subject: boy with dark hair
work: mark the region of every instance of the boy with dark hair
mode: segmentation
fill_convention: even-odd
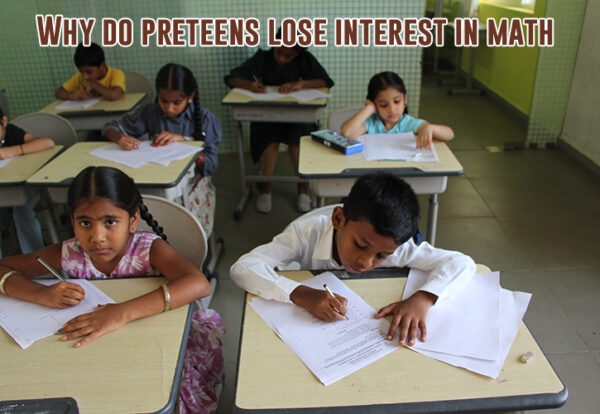
[[[74,57],[74,61],[79,71],[55,91],[55,95],[58,99],[69,100],[81,100],[96,96],[101,96],[109,100],[118,100],[125,92],[125,76],[123,71],[113,68],[107,66],[102,48],[97,43],[91,43],[90,46],[85,46],[81,43],[77,46]]]
[[[428,310],[435,302],[459,291],[475,273],[475,264],[471,258],[460,253],[435,248],[427,243],[415,244],[411,238],[418,230],[419,210],[417,198],[410,186],[401,179],[386,173],[375,173],[363,176],[357,180],[343,206],[328,206],[309,213],[295,220],[269,243],[258,247],[239,258],[230,271],[231,278],[242,288],[263,298],[296,304],[303,307],[315,317],[328,321],[341,320],[346,311],[346,299],[338,295],[334,298],[325,291],[307,287],[277,274],[274,268],[298,261],[303,269],[343,269],[352,273],[362,273],[377,267],[413,267],[429,272],[428,281],[414,294],[405,300],[392,303],[379,310],[374,317],[378,318],[394,314],[387,336],[390,341],[397,329],[400,334],[399,340],[401,345],[413,345],[419,328],[421,332],[419,339],[425,342],[426,332],[425,320]]]

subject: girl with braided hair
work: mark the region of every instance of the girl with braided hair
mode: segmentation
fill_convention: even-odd
[[[175,251],[167,242],[163,230],[152,217],[132,179],[120,170],[110,167],[87,167],[75,177],[68,190],[68,203],[75,237],[58,244],[48,246],[34,253],[0,259],[1,293],[18,299],[56,308],[65,308],[78,305],[85,295],[83,288],[76,284],[64,281],[48,286],[36,283],[32,278],[48,272],[35,258],[39,256],[53,267],[62,270],[72,278],[101,279],[134,276],[162,275],[169,281],[156,290],[122,303],[101,305],[93,312],[79,316],[66,323],[61,332],[63,341],[77,339],[74,346],[78,348],[99,337],[119,329],[130,321],[146,317],[184,305],[211,293],[211,288],[204,274],[192,263]],[[201,310],[194,312],[192,325],[203,334],[210,329],[217,334],[217,341],[199,341],[194,335],[198,333],[191,330],[184,365],[184,377],[192,375],[199,369],[206,370],[205,359],[210,360],[219,380],[222,372],[222,357],[219,343],[223,328],[213,314],[208,315]],[[180,390],[180,396],[201,396],[195,398],[201,401],[214,385],[200,381],[188,381]],[[145,220],[156,233],[137,232],[139,219]]]
[[[187,67],[179,64],[169,63],[162,67],[156,76],[155,87],[157,94],[156,101],[134,110],[124,116],[118,121],[111,121],[105,125],[102,132],[107,139],[118,144],[124,150],[132,150],[138,148],[140,144],[139,138],[147,133],[155,146],[167,145],[172,142],[180,142],[188,140],[198,140],[204,142],[204,148],[197,163],[197,170],[203,176],[211,176],[218,166],[217,148],[221,138],[221,129],[219,119],[207,109],[199,105],[198,86],[193,74]]]

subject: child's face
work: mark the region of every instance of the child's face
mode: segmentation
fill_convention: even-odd
[[[400,119],[404,112],[406,104],[406,95],[393,87],[388,87],[388,88],[378,93],[374,101],[378,113],[383,122],[388,126],[392,126],[399,122]]]
[[[352,273],[361,273],[372,269],[379,265],[385,258],[394,252],[398,246],[392,237],[383,236],[375,232],[373,225],[369,222],[365,220],[356,221],[348,220],[347,222],[342,207],[336,207],[332,215],[332,224],[336,231],[334,238],[334,258],[348,271]]]
[[[88,254],[93,264],[101,271],[107,268],[114,269],[125,252],[130,242],[132,234],[136,231],[139,218],[139,211],[132,217],[124,210],[114,205],[110,200],[103,198],[86,199],[76,207],[71,218],[75,235],[83,248]]]
[[[273,52],[274,59],[278,67],[283,67],[289,63],[297,56],[298,56],[298,52],[294,48],[282,47],[274,47]]]
[[[102,63],[100,66],[84,65],[77,67],[82,76],[86,81],[97,81],[102,79],[106,76],[107,70],[106,64]]]
[[[188,96],[183,93],[182,91],[172,90],[159,89],[158,94],[158,102],[161,109],[168,117],[172,118],[176,117],[184,111],[187,105],[187,104],[191,102],[194,96],[195,92]]]

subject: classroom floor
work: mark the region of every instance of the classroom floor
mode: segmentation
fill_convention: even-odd
[[[534,293],[525,320],[568,388],[571,397],[561,409],[539,412],[596,413],[600,404],[600,310],[596,295],[600,290],[600,181],[561,150],[527,150],[491,153],[485,147],[525,141],[526,126],[501,105],[486,96],[446,96],[447,87],[440,87],[431,79],[423,79],[420,116],[432,122],[450,124],[454,129],[457,138],[449,144],[466,170],[466,175],[449,179],[447,190],[440,198],[437,246],[462,251],[494,270],[501,270],[501,283],[505,288]],[[273,183],[273,210],[268,216],[256,212],[253,197],[239,222],[233,221],[233,212],[239,197],[239,172],[235,154],[220,156],[221,164],[214,179],[217,189],[216,233],[225,239],[225,253],[218,266],[220,281],[211,305],[221,314],[227,330],[224,346],[226,378],[218,413],[232,412],[241,315],[244,293],[229,279],[228,268],[239,256],[259,244],[267,242],[299,214],[295,210],[295,184]],[[289,157],[282,152],[279,173],[290,174]],[[422,212],[426,211],[427,197],[420,197]]]
[[[437,236],[437,247],[462,251],[472,256],[474,260],[500,272],[503,287],[534,293],[524,319],[570,391],[569,401],[560,409],[538,411],[546,413],[595,413],[600,405],[600,307],[597,300],[600,284],[600,180],[560,150],[528,150],[488,153],[486,146],[501,146],[507,142],[523,142],[526,130],[524,124],[501,105],[486,96],[446,96],[447,87],[439,87],[432,78],[423,80],[420,117],[436,123],[447,123],[454,128],[456,139],[449,144],[466,170],[465,176],[449,178],[447,191],[441,195]],[[259,244],[267,242],[299,214],[295,210],[295,184],[273,183],[273,211],[267,215],[256,213],[253,197],[239,222],[233,221],[233,212],[239,197],[239,174],[236,154],[220,155],[220,166],[213,179],[217,189],[216,235],[225,239],[225,252],[218,265],[219,283],[211,304],[221,315],[227,330],[223,346],[226,368],[225,384],[217,413],[231,413],[234,397],[235,373],[244,293],[229,278],[228,269],[239,256]],[[6,255],[17,253],[13,235],[5,234],[3,249]],[[277,172],[284,174],[292,173],[287,154],[282,153]],[[421,207],[426,216],[427,197],[420,197]]]

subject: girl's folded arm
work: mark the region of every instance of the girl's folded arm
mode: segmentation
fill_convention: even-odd
[[[195,300],[208,295],[211,291],[210,284],[202,272],[192,263],[178,253],[167,243],[161,239],[157,239],[153,242],[150,252],[150,259],[152,266],[158,270],[168,281],[168,289],[170,296],[170,308],[173,309],[187,304]],[[153,315],[162,312],[166,307],[164,290],[160,288],[139,297],[123,303],[123,311],[129,321]]]
[[[366,132],[366,128],[365,121],[376,111],[373,103],[367,102],[363,108],[353,116],[343,123],[341,127],[341,134],[351,139],[355,139]]]

